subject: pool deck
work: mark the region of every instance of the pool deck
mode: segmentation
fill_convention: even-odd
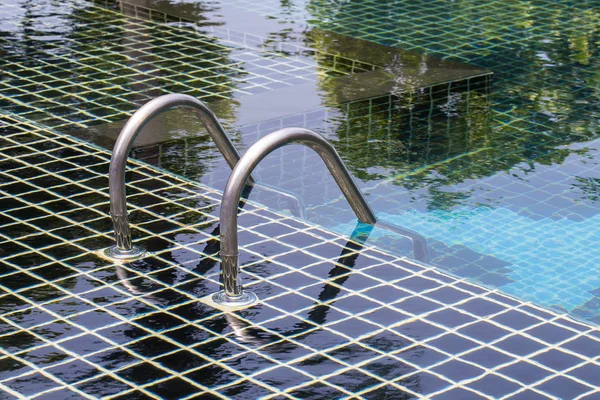
[[[12,115],[3,116],[0,123],[0,229],[2,260],[0,274],[0,397],[5,398],[322,398],[433,398],[437,399],[506,398],[520,399],[555,398],[600,399],[600,329],[441,272],[435,268],[387,254],[356,238],[347,238],[248,201],[240,215],[241,258],[248,286],[258,294],[261,304],[246,310],[225,314],[198,301],[218,288],[218,242],[215,237],[221,193],[132,159],[127,179],[134,239],[153,253],[145,259],[120,266],[98,257],[95,252],[111,243],[111,224],[108,215],[108,151]]]

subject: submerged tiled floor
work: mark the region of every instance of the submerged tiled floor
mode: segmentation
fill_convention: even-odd
[[[10,115],[2,118],[1,174],[0,179],[2,271],[0,277],[1,334],[0,387],[4,398],[185,398],[432,398],[441,399],[500,398],[597,398],[600,394],[600,330],[532,305],[382,252],[369,245],[364,227],[353,241],[248,202],[240,215],[242,264],[250,286],[262,300],[256,307],[224,315],[197,300],[218,288],[218,244],[215,237],[220,193],[137,162],[130,163],[128,189],[134,238],[154,253],[145,259],[118,267],[92,253],[111,243],[106,174],[110,153]]]

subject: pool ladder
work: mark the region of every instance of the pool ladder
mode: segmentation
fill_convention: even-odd
[[[109,169],[109,180],[110,214],[113,224],[115,240],[116,244],[107,248],[102,251],[107,258],[126,262],[145,257],[145,250],[132,244],[126,201],[125,174],[127,159],[135,139],[144,126],[155,117],[162,113],[177,107],[191,108],[196,113],[219,150],[232,169],[241,157],[216,116],[206,104],[190,96],[181,94],[168,94],[156,98],[145,104],[133,114],[122,129],[114,146]],[[297,212],[301,217],[305,217],[303,202],[290,193],[273,188],[267,185],[258,185],[251,176],[249,182],[251,187],[259,187],[264,190],[274,192],[295,202]]]
[[[212,300],[217,304],[229,307],[247,307],[257,302],[258,298],[252,291],[244,290],[239,278],[240,271],[238,245],[237,213],[239,204],[247,184],[256,185],[251,174],[258,164],[270,153],[289,144],[301,144],[314,150],[322,159],[360,222],[374,226],[377,225],[411,239],[415,258],[428,263],[429,259],[426,239],[416,232],[383,222],[379,222],[336,150],[324,137],[310,130],[302,128],[285,128],[274,132],[262,138],[250,147],[241,158],[215,115],[204,103],[190,96],[179,94],[169,94],[157,98],[142,106],[128,121],[122,130],[114,147],[109,169],[110,212],[113,222],[116,244],[104,250],[105,257],[126,262],[144,257],[144,250],[132,244],[126,205],[125,180],[125,168],[128,155],[136,136],[147,122],[164,111],[180,106],[191,108],[195,110],[217,147],[233,170],[227,182],[223,195],[220,213],[220,244],[221,274],[225,290],[212,294]]]

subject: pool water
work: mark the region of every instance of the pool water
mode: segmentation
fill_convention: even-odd
[[[596,2],[477,2],[438,2],[434,5],[400,1],[335,3],[320,1],[289,4],[280,8],[278,2],[266,2],[256,10],[245,2],[222,2],[222,9],[241,7],[284,25],[270,34],[283,40],[298,41],[298,31],[313,31],[307,42],[330,49],[337,45],[321,29],[477,65],[494,71],[493,88],[487,92],[484,113],[473,97],[452,110],[436,107],[444,116],[435,118],[410,115],[399,120],[374,120],[376,113],[369,113],[370,121],[345,115],[309,125],[332,140],[361,184],[379,217],[414,230],[431,239],[434,252],[433,263],[463,277],[467,277],[545,306],[554,307],[591,321],[600,322],[598,290],[600,257],[593,251],[597,233],[599,159],[597,141],[600,122],[598,42],[600,31],[600,16]],[[349,234],[352,228],[352,215],[341,200],[334,202],[330,193],[312,198],[320,189],[306,189],[311,183],[287,183],[283,174],[270,181],[303,194],[311,220]],[[387,247],[384,237],[381,246],[394,251],[393,238]],[[307,181],[321,183],[320,179],[308,174]]]
[[[13,398],[437,398],[594,398],[600,389],[600,253],[598,249],[600,214],[600,60],[600,5],[595,1],[456,1],[418,2],[403,0],[195,1],[114,0],[36,1],[10,0],[0,3],[0,349],[0,397]],[[125,120],[142,104],[165,93],[193,95],[213,108],[241,152],[267,133],[286,126],[308,127],[324,135],[337,149],[380,220],[415,231],[428,241],[429,264],[414,261],[413,242],[382,227],[357,226],[356,218],[318,157],[309,149],[292,145],[270,155],[254,173],[270,190],[255,189],[240,216],[241,265],[262,304],[236,313],[223,313],[198,300],[219,288],[218,229],[219,203],[230,170],[195,117],[179,109],[160,116],[138,136],[127,178],[134,239],[152,252],[143,260],[118,266],[94,253],[112,243],[107,194],[109,152]]]
[[[417,231],[430,239],[434,265],[546,306],[556,307],[592,321],[597,319],[598,260],[591,246],[598,207],[596,138],[599,120],[597,47],[599,18],[593,3],[546,2],[439,2],[434,6],[401,2],[292,3],[264,2],[259,9],[239,1],[224,1],[203,9],[195,3],[138,3],[198,22],[201,29],[240,27],[291,46],[300,43],[332,54],[344,43],[331,32],[472,64],[494,72],[493,86],[457,92],[420,111],[413,98],[357,110],[331,105],[317,113],[291,107],[287,119],[276,118],[259,124],[240,121],[244,94],[253,95],[309,85],[307,91],[327,91],[326,76],[346,74],[331,58],[316,59],[320,72],[315,75],[310,55],[291,62],[284,57],[259,56],[238,45],[200,39],[188,27],[184,37],[175,28],[165,29],[79,6],[43,6],[25,18],[32,23],[21,27],[13,18],[4,23],[7,48],[5,90],[11,97],[9,110],[80,133],[82,128],[124,120],[127,114],[148,99],[167,92],[184,92],[210,102],[234,132],[234,139],[242,149],[279,126],[300,125],[319,131],[334,143],[380,218]],[[281,156],[257,171],[264,181],[299,195],[310,220],[347,234],[354,218],[335,188],[323,190],[323,169],[298,171]],[[228,170],[205,142],[205,136],[176,141],[183,131],[180,114],[159,126],[160,157],[147,148],[137,154],[146,161],[154,159],[164,168],[220,188]],[[404,247],[382,232],[381,247],[406,255]],[[50,76],[41,95],[22,92]],[[66,94],[63,79],[72,68],[79,70]],[[300,156],[305,167],[319,161],[305,150]],[[203,47],[203,56],[191,55],[187,43]],[[129,32],[123,41],[110,44],[111,37],[121,31]],[[154,72],[160,65],[174,71],[166,77]],[[147,39],[154,40],[157,51],[143,50]],[[87,136],[98,137],[107,129],[103,125]],[[106,32],[95,39],[91,26]],[[107,66],[122,65],[122,70],[102,67],[104,61]],[[179,156],[183,148],[187,158],[183,164]],[[168,48],[159,46],[165,39],[172,43]],[[355,48],[343,54],[357,57]],[[211,65],[226,65],[215,73]],[[200,128],[187,122],[188,131]],[[52,53],[51,60],[37,56]],[[185,72],[190,64],[197,73]]]

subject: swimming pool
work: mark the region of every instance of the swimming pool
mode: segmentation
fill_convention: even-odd
[[[599,322],[598,224],[598,67],[599,13],[595,2],[437,2],[433,5],[402,1],[368,2],[250,2],[227,0],[208,4],[145,2],[8,2],[2,5],[0,102],[2,106],[2,235],[3,265],[0,273],[2,364],[0,389],[9,396],[126,396],[158,398],[203,397],[339,397],[442,398],[450,396],[571,398],[597,395],[598,329],[569,320],[565,314],[593,323]],[[326,136],[337,148],[380,219],[416,231],[427,238],[433,268],[406,260],[413,256],[410,242],[382,228],[371,231],[366,245],[356,243],[356,219],[318,159],[305,148],[283,149],[265,160],[255,176],[283,193],[255,191],[244,218],[242,262],[264,305],[229,316],[196,301],[219,284],[214,240],[220,194],[229,171],[195,119],[182,112],[167,113],[141,135],[133,156],[163,170],[135,162],[129,177],[136,237],[156,255],[120,270],[92,253],[110,243],[106,191],[107,153],[70,135],[110,148],[124,120],[143,102],[169,92],[185,92],[211,104],[241,150],[273,130],[290,125],[309,127]]]

